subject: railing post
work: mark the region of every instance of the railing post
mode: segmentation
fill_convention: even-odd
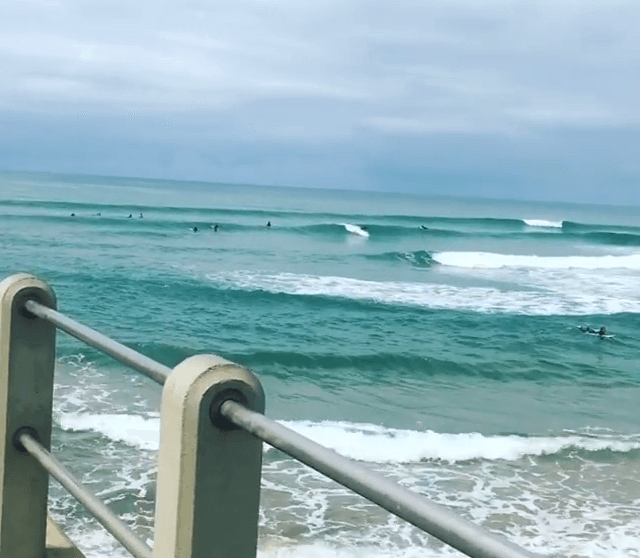
[[[23,307],[25,300],[31,298],[55,309],[55,296],[47,284],[30,275],[19,274],[9,277],[0,283],[0,558],[42,558],[45,548],[48,484],[48,473],[28,454],[18,449],[16,433],[22,429],[28,429],[46,449],[50,449],[51,431],[53,382],[55,358],[55,326],[31,315]]]
[[[258,412],[264,412],[264,394],[258,379],[250,371],[214,355],[198,355],[187,359],[176,367],[165,384],[162,399],[160,448],[158,470],[154,548],[153,558],[256,558],[262,451],[262,443],[245,431],[234,427],[218,413],[219,406],[230,398]]]

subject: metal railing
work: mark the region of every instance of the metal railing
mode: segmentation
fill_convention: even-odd
[[[55,297],[48,285],[32,276],[19,273],[0,282],[0,425],[0,525],[0,558],[41,558],[44,554],[48,480],[50,474],[77,499],[136,558],[256,558],[258,512],[263,441],[302,462],[467,555],[476,558],[534,558],[535,555],[448,510],[264,416],[264,394],[258,378],[248,370],[214,355],[196,355],[171,369],[57,312]],[[162,384],[161,439],[158,462],[156,513],[153,550],[144,541],[83,485],[49,452],[55,351],[55,327],[62,330]]]

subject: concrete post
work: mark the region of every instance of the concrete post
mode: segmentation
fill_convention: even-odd
[[[243,430],[235,428],[218,414],[219,407],[226,400],[233,399],[258,412],[264,412],[264,394],[258,379],[250,371],[214,355],[198,355],[187,359],[176,367],[165,384],[162,397],[160,450],[159,455],[154,546],[153,558],[252,558],[256,556],[262,450],[262,442]]]
[[[30,315],[23,308],[24,301],[32,298],[47,306],[55,308],[56,302],[52,291],[45,283],[30,275],[20,274],[9,277],[0,283],[0,558],[42,558],[45,548],[48,484],[48,473],[29,455],[18,450],[16,432],[27,427],[46,449],[50,449],[54,368],[55,358],[55,327],[46,321]]]

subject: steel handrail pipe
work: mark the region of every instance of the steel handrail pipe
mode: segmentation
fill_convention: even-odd
[[[220,413],[233,424],[245,430],[265,442],[307,465],[426,532],[434,536],[450,546],[473,558],[536,558],[540,557],[461,517],[455,513],[335,452],[254,411],[248,409],[235,401],[228,400],[220,406]]]
[[[87,488],[61,463],[34,438],[27,430],[18,435],[17,440],[29,454],[35,458],[49,474],[53,477],[90,512],[103,527],[110,533],[133,555],[137,558],[152,558],[152,549],[139,538],[121,519]]]
[[[34,300],[27,300],[24,305],[27,311],[36,316],[52,323],[58,328],[91,346],[98,349],[152,379],[163,386],[172,369],[155,361],[120,343],[72,319],[65,315]]]

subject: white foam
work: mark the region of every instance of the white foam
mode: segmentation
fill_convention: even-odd
[[[159,418],[147,418],[135,415],[121,414],[62,413],[58,418],[61,428],[70,431],[95,431],[113,440],[121,442],[147,450],[157,450],[159,446]]]
[[[640,270],[640,254],[636,254],[616,256],[611,255],[601,256],[567,256],[563,257],[526,255],[513,255],[482,252],[441,252],[433,255],[433,259],[443,265],[464,268],[471,268],[492,269],[513,267],[541,269],[585,269],[589,270],[616,269]]]
[[[370,236],[369,232],[357,225],[345,223],[341,223],[349,233],[364,237],[368,237]]]
[[[538,219],[523,219],[523,222],[528,226],[534,227],[557,228],[562,228],[563,225],[563,221],[553,221]]]
[[[589,275],[585,276],[563,270],[561,274],[544,270],[532,270],[524,278],[511,275],[495,277],[495,271],[489,270],[493,274],[485,278],[520,284],[520,288],[459,287],[445,284],[371,281],[342,277],[303,275],[287,273],[272,274],[244,271],[215,273],[206,276],[220,288],[226,287],[251,291],[256,290],[294,295],[339,297],[354,300],[364,300],[396,305],[404,305],[440,309],[475,311],[488,313],[497,312],[530,315],[572,315],[609,314],[624,312],[640,312],[640,300],[637,295],[637,280],[635,276],[606,277]],[[538,275],[531,274],[538,271]]]
[[[473,459],[514,461],[524,457],[555,454],[565,449],[574,448],[589,451],[610,450],[620,452],[626,452],[640,448],[640,438],[622,438],[611,436],[588,437],[574,434],[544,437],[525,437],[512,435],[496,436],[487,436],[477,433],[446,434],[434,432],[430,430],[420,431],[393,429],[375,425],[328,421],[317,423],[307,421],[289,422],[282,423],[301,434],[346,456],[356,460],[379,463],[410,463],[428,460],[440,460],[448,462],[468,461]]]
[[[306,421],[281,421],[285,426],[352,459],[377,463],[409,463],[431,460],[454,462],[476,459],[497,460],[517,460],[528,455],[538,455],[553,454],[568,448],[576,448],[590,451],[609,450],[625,452],[640,448],[640,439],[633,437],[621,438],[612,436],[584,436],[573,433],[559,436],[542,437],[502,436],[486,436],[479,433],[448,434],[431,431],[400,430],[376,425],[333,421],[314,422]],[[113,440],[148,450],[157,450],[159,445],[159,418],[150,419],[133,415],[93,414],[66,414],[59,418],[62,429],[73,431],[95,431]]]

